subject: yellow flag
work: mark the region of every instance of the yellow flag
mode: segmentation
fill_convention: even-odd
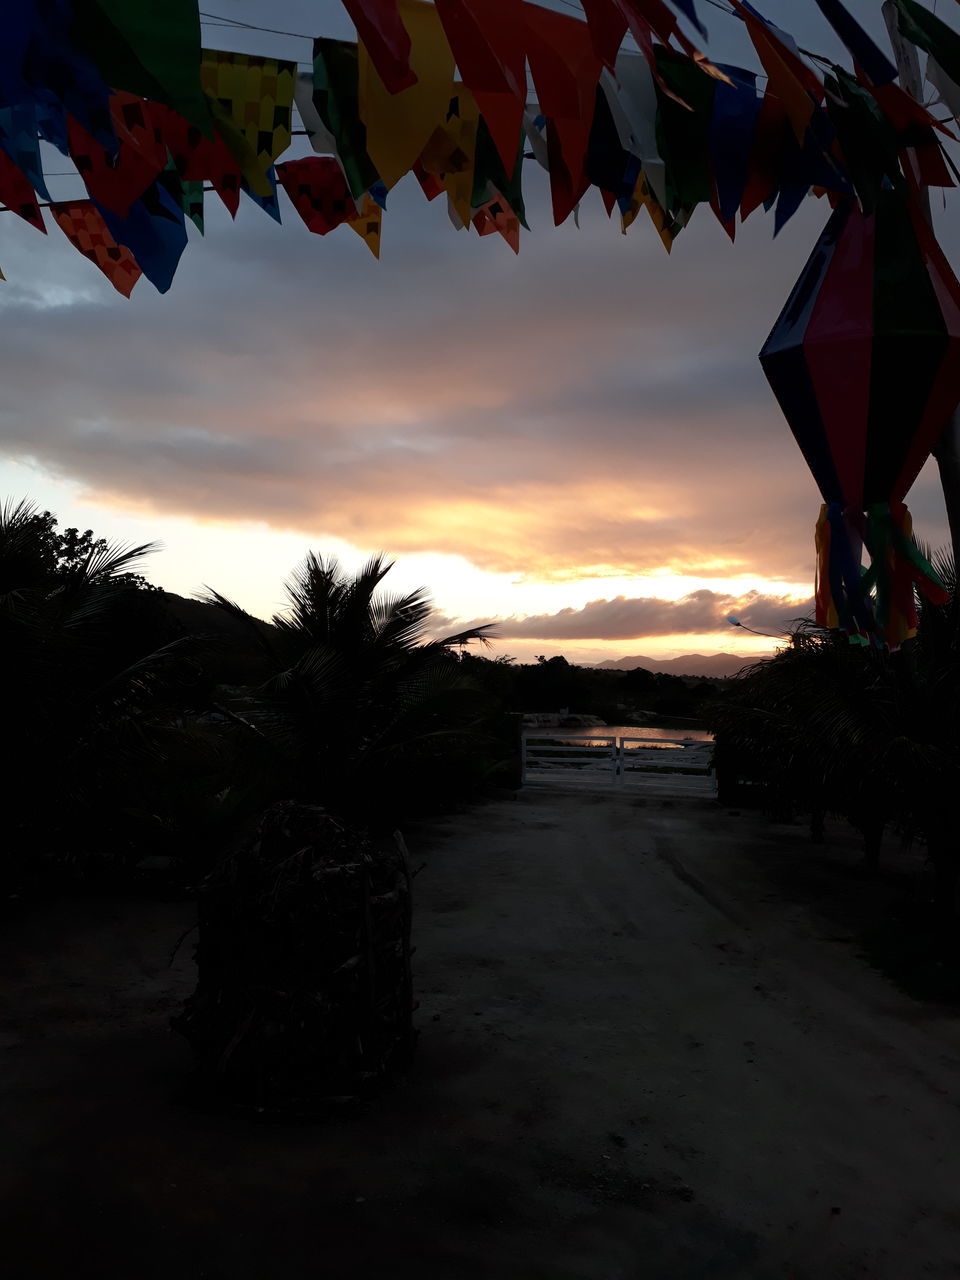
[[[258,196],[271,197],[275,189],[266,176],[273,162],[290,146],[293,98],[297,68],[296,63],[227,52],[204,50],[201,65],[201,85],[210,102],[217,128],[251,189]]]
[[[359,114],[365,126],[367,153],[388,190],[412,168],[437,127],[445,124],[453,89],[454,60],[435,7],[429,0],[398,0],[400,13],[411,42],[410,65],[417,77],[417,83],[392,95],[380,79],[363,44],[359,44]]]
[[[349,220],[348,224],[365,242],[375,258],[379,259],[380,255],[381,232],[382,226],[382,209],[372,198],[369,194],[364,194],[361,210],[357,216]]]

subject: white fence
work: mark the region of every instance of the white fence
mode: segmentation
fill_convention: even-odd
[[[524,784],[553,783],[594,786],[601,784],[616,786],[656,783],[659,788],[702,794],[712,788],[711,757],[712,741],[642,737],[594,736],[559,730],[527,729],[522,732],[522,779]]]

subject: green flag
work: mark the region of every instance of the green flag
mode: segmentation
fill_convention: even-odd
[[[74,0],[73,35],[76,42],[91,56],[108,85],[174,108],[207,136],[213,136],[210,115],[200,82],[201,45],[198,0],[102,0]]]

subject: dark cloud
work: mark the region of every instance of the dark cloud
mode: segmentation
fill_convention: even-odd
[[[729,615],[735,616],[743,626],[755,631],[782,634],[794,620],[813,614],[813,599],[799,600],[784,596],[770,596],[754,591],[738,597],[704,589],[693,592],[676,601],[655,597],[602,599],[591,602],[579,609],[567,608],[552,614],[494,619],[475,619],[470,625],[493,622],[500,640],[530,639],[565,641],[638,640],[646,637],[717,633],[730,630]],[[435,623],[438,630],[449,629],[457,620],[445,617]]]

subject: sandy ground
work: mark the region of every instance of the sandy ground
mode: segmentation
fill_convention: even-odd
[[[188,1059],[166,1022],[192,984],[190,943],[168,967],[169,952],[192,916],[189,904],[91,902],[35,905],[7,923],[2,943],[0,1248],[3,1277],[157,1280],[298,1280],[302,1277],[451,1280],[653,1280],[694,1277],[890,1278],[960,1277],[960,1017],[911,1001],[865,964],[852,937],[880,888],[863,889],[851,840],[814,850],[801,829],[729,813],[708,802],[602,795],[525,794],[407,834],[414,860],[428,863],[416,881],[420,1049],[411,1077],[361,1115],[314,1124],[262,1123],[189,1111],[172,1098]]]

